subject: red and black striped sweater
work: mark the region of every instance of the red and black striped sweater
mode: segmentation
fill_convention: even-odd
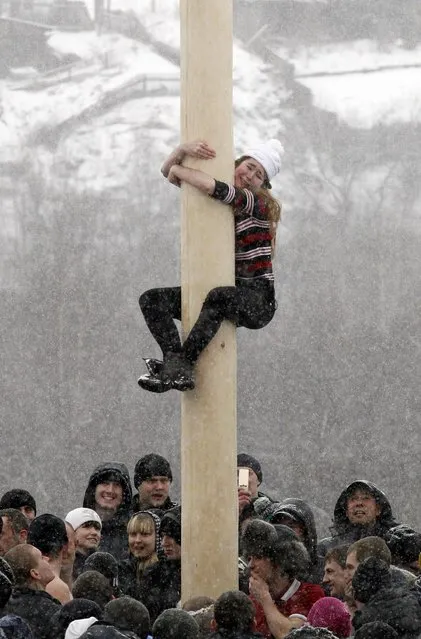
[[[212,197],[232,206],[235,219],[235,271],[236,283],[248,283],[244,281],[253,278],[270,282],[273,287],[274,279],[272,264],[272,253],[270,227],[266,206],[263,198],[257,196],[250,190],[237,188],[224,182],[215,180],[215,189]]]

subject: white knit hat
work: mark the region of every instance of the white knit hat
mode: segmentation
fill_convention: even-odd
[[[92,617],[81,619],[75,620],[70,623],[65,633],[65,639],[77,639],[83,635],[89,628],[92,625],[98,620],[97,618],[92,616]]]
[[[281,168],[281,159],[284,153],[284,148],[280,141],[275,139],[271,139],[266,142],[261,143],[250,149],[245,152],[244,155],[253,158],[262,165],[266,172],[269,181],[278,174]]]
[[[92,521],[98,523],[102,527],[102,522],[98,514],[93,510],[89,508],[80,507],[73,510],[68,513],[65,518],[65,522],[72,526],[75,531],[83,524]]]

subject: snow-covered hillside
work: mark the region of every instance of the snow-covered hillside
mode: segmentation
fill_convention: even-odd
[[[133,158],[152,148],[161,158],[179,140],[179,97],[177,93],[178,67],[145,44],[117,34],[73,33],[50,33],[49,46],[59,55],[73,54],[80,58],[80,63],[60,82],[31,86],[33,80],[6,80],[1,83],[0,162],[22,162],[28,159],[37,166],[50,188],[60,190],[63,186],[79,192],[103,193],[108,191],[123,193],[134,177],[129,169]],[[397,43],[385,50],[370,40],[351,43],[308,48],[278,49],[274,53],[294,66],[296,80],[310,88],[316,107],[338,114],[338,118],[354,127],[369,128],[380,123],[418,121],[420,117],[421,68],[397,68],[421,63],[421,47],[411,51],[405,50]],[[290,93],[279,80],[275,86],[264,62],[237,41],[234,47],[234,86],[235,144],[237,152],[264,137],[282,137],[287,124],[282,121],[282,109]],[[134,11],[153,38],[175,48],[179,46],[178,0],[154,0],[140,3],[135,0],[118,0],[111,8]],[[161,76],[153,82],[157,92],[149,95],[139,95],[143,77]],[[374,71],[392,66],[396,68]]]
[[[60,188],[60,177],[68,177],[68,168],[73,167],[67,186],[77,190],[96,192],[125,188],[132,178],[127,168],[129,159],[139,146],[156,149],[158,154],[163,155],[179,140],[179,96],[174,93],[174,81],[180,73],[178,68],[143,44],[118,34],[73,33],[56,33],[50,35],[48,44],[58,55],[75,54],[82,62],[66,81],[35,90],[30,86],[22,88],[22,82],[4,82],[2,91],[3,123],[1,134],[7,142],[0,151],[0,161],[16,160],[20,153],[33,154],[34,139],[38,149],[38,160],[44,167],[45,178],[51,180],[51,187]],[[235,146],[240,149],[265,137],[279,136],[283,126],[279,118],[279,105],[289,94],[281,87],[273,88],[264,63],[236,43],[234,49],[234,84]],[[161,89],[160,94],[133,99],[125,96],[110,109],[75,124],[59,140],[58,147],[52,150],[46,143],[51,131],[104,101],[105,97],[124,91],[142,78],[156,75],[170,76],[170,80],[154,81],[156,87]],[[162,13],[148,14],[147,25],[155,39],[167,36],[167,42],[176,45],[179,30],[178,15],[157,2],[157,7],[162,7]],[[19,152],[13,147],[19,145]]]
[[[316,47],[303,47],[292,50],[284,48],[276,50],[277,54],[286,59],[294,65],[296,79],[311,90],[315,104],[318,108],[338,114],[339,119],[353,127],[362,128],[370,128],[381,123],[389,125],[400,122],[421,121],[421,45],[411,50],[403,48],[399,41],[392,46],[380,48],[377,42],[366,40],[354,41],[356,42],[338,43]]]

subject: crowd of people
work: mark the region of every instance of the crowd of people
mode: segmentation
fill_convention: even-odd
[[[239,474],[246,469],[247,485],[242,481],[238,489],[239,540],[238,589],[221,593],[216,601],[199,592],[190,600],[181,602],[182,540],[181,505],[171,500],[172,469],[167,459],[153,452],[142,457],[135,466],[132,484],[128,469],[123,463],[109,462],[97,466],[89,477],[82,505],[70,510],[63,519],[51,513],[38,514],[35,498],[25,489],[11,488],[0,498],[0,638],[33,639],[117,638],[146,639],[270,639],[319,637],[323,639],[421,638],[421,534],[409,526],[396,521],[389,501],[380,489],[368,481],[356,480],[340,493],[333,512],[331,535],[319,541],[313,511],[305,500],[293,498],[276,500],[261,492],[263,474],[260,462],[245,452],[237,456]]]

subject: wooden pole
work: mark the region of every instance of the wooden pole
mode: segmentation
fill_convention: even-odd
[[[238,588],[238,539],[236,473],[236,355],[235,330],[232,324],[224,322],[217,335],[201,356],[196,367],[196,389],[182,395],[182,433],[181,437],[182,491],[182,602],[197,594],[218,597],[223,591]],[[211,161],[191,161],[190,166],[202,169],[223,180],[233,182],[232,95],[232,0],[180,0],[181,24],[181,127],[183,140],[206,139],[215,149],[218,157]],[[207,293],[214,287],[234,284],[234,229],[232,209],[185,185],[182,189],[182,233],[181,266],[183,330],[186,334],[195,322]]]

